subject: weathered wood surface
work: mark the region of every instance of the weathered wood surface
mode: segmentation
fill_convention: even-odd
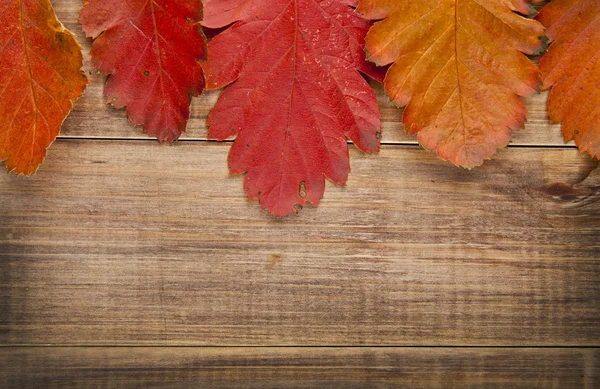
[[[61,131],[61,137],[149,139],[138,126],[137,129],[127,122],[125,110],[118,111],[107,105],[103,95],[103,88],[105,77],[97,72],[90,63],[91,40],[85,38],[77,21],[82,2],[74,0],[53,0],[57,15],[63,24],[76,34],[79,41],[84,48],[85,70],[90,80],[90,84],[81,99],[76,102],[74,110],[66,121]],[[549,125],[546,107],[547,92],[527,99],[528,119],[524,129],[515,130],[512,145],[533,145],[560,146],[564,144],[559,125]],[[402,111],[396,108],[384,93],[380,83],[370,82],[376,91],[383,118],[382,142],[386,144],[416,144],[416,138],[405,134],[401,121]],[[216,102],[219,92],[209,92],[193,100],[190,121],[186,132],[182,136],[181,140],[203,140],[207,138],[206,116]]]
[[[306,207],[299,215],[280,220],[271,217],[243,196],[241,177],[227,178],[226,157],[229,145],[204,142],[186,142],[173,146],[143,141],[61,141],[55,143],[45,164],[33,179],[0,175],[0,344],[134,345],[395,345],[497,345],[600,346],[600,262],[599,258],[600,204],[596,186],[570,186],[583,180],[595,164],[572,149],[509,148],[481,168],[471,171],[454,168],[416,146],[386,146],[378,157],[352,151],[352,173],[346,189],[330,185],[320,208]]]
[[[329,185],[321,208],[306,207],[299,215],[280,220],[272,218],[243,196],[241,177],[228,177],[226,160],[229,144],[206,142],[205,117],[219,95],[215,91],[193,101],[191,121],[182,142],[173,145],[157,144],[126,122],[125,113],[107,106],[102,98],[103,78],[89,65],[89,44],[76,21],[81,0],[52,0],[59,17],[82,41],[91,82],[37,175],[29,179],[0,174],[0,388],[137,387],[267,388],[599,388],[600,304],[600,172],[593,161],[563,144],[559,126],[546,124],[545,93],[526,100],[530,115],[525,129],[514,133],[513,147],[501,151],[482,167],[468,172],[443,163],[402,132],[401,111],[393,107],[374,82],[383,115],[383,153],[369,156],[352,150],[352,172],[346,189]]]
[[[458,348],[202,348],[53,348],[18,348],[0,349],[0,386],[4,388],[93,388],[155,387],[168,388],[239,389],[325,388],[360,389],[408,388],[413,389],[437,388],[504,389],[595,389],[600,383],[600,352],[596,349],[480,349]]]

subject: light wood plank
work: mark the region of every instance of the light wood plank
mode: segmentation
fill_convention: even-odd
[[[244,199],[241,177],[228,178],[226,165],[227,145],[203,142],[168,145],[142,141],[58,141],[38,174],[30,179],[0,174],[0,344],[101,344],[222,345],[600,345],[600,255],[600,204],[597,185],[575,185],[586,177],[595,164],[572,149],[507,148],[481,168],[471,171],[456,169],[415,146],[387,146],[378,157],[352,151],[352,173],[347,189],[330,185],[320,208],[306,207],[300,215],[281,220],[267,216],[256,203]]]
[[[0,387],[7,389],[36,388],[77,388],[86,387],[118,388],[131,387],[225,389],[341,388],[346,389],[422,388],[519,389],[595,389],[600,383],[600,352],[596,349],[521,349],[417,348],[137,348],[44,348],[0,348]]]
[[[90,62],[91,40],[85,38],[78,23],[78,13],[82,5],[82,0],[52,0],[57,14],[63,24],[77,35],[78,40],[84,48],[85,70],[91,81],[82,98],[75,105],[74,110],[64,124],[61,133],[62,137],[147,139],[140,128],[135,128],[128,122],[124,110],[118,111],[107,105],[103,96],[103,87],[105,78],[94,69]],[[512,145],[522,145],[565,146],[559,125],[549,125],[546,108],[547,92],[527,99],[528,119],[524,129],[515,131]],[[376,82],[370,82],[376,92],[382,114],[383,125],[382,132],[382,141],[386,144],[416,144],[416,138],[405,134],[401,121],[402,111],[395,107],[384,93],[382,85]],[[217,100],[219,92],[209,92],[198,98],[194,99],[191,110],[191,119],[182,140],[205,140],[207,136],[206,117]]]

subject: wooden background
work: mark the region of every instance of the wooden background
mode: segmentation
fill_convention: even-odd
[[[544,94],[528,99],[529,119],[524,130],[515,131],[513,143],[480,168],[468,171],[451,166],[420,147],[402,132],[401,116],[375,84],[384,118],[384,144],[380,155],[364,155],[351,147],[352,172],[346,188],[329,185],[322,205],[281,220],[270,217],[243,194],[241,177],[228,177],[226,158],[231,143],[206,142],[205,118],[218,95],[210,92],[194,100],[188,133],[175,145],[159,144],[128,124],[124,112],[107,107],[102,97],[103,79],[89,64],[89,45],[76,21],[80,0],[53,0],[59,18],[85,44],[85,69],[92,80],[38,173],[30,179],[0,174],[0,388],[80,387],[317,388],[600,388],[600,173],[595,162],[562,141],[559,126],[547,125]]]

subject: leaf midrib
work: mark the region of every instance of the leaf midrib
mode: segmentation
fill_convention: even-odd
[[[19,29],[22,41],[24,58],[27,68],[29,76],[29,82],[32,96],[32,100],[34,107],[33,111],[34,117],[33,126],[28,130],[27,134],[33,129],[32,143],[30,149],[31,154],[30,161],[33,160],[34,147],[34,143],[37,135],[37,128],[38,106],[37,100],[34,88],[33,79],[33,73],[31,67],[28,51],[28,46],[26,42],[25,34],[23,30],[24,21],[23,12],[23,0],[17,0],[19,3]],[[24,144],[27,137],[24,133],[24,135],[18,150],[21,150]]]
[[[466,147],[467,142],[466,137],[466,132],[465,117],[463,105],[462,91],[460,77],[459,65],[459,61],[462,62],[459,58],[458,47],[458,28],[459,24],[458,19],[458,4],[459,0],[455,0],[454,13],[454,50],[457,85],[459,102],[460,109],[461,115],[461,122],[463,129],[462,133],[463,137],[463,147],[467,148]],[[457,126],[451,133],[449,136],[459,127]]]

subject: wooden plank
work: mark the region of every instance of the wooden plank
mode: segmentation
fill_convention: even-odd
[[[481,168],[470,171],[457,169],[415,146],[388,146],[376,157],[352,151],[352,173],[347,189],[330,185],[320,208],[306,207],[299,216],[280,220],[270,217],[243,196],[241,177],[227,178],[227,145],[205,142],[183,142],[174,146],[142,141],[58,141],[38,174],[30,179],[0,174],[0,344],[134,345],[530,345],[600,345],[600,255],[600,204],[597,185],[581,183],[595,164],[572,149],[513,148],[504,150]]]
[[[139,387],[224,389],[341,388],[347,389],[388,388],[448,388],[523,389],[527,388],[594,389],[600,382],[600,352],[596,349],[510,349],[428,348],[168,348],[87,348],[38,347],[0,349],[0,386],[6,389],[20,388]]]
[[[85,38],[78,23],[78,13],[82,5],[82,0],[52,0],[57,14],[63,24],[77,35],[78,40],[84,48],[85,70],[91,81],[84,95],[75,105],[74,110],[62,127],[61,137],[108,138],[125,138],[146,139],[140,128],[135,128],[128,122],[124,111],[118,111],[106,105],[103,95],[104,78],[91,65],[89,52],[91,45],[91,40]],[[549,125],[546,108],[547,92],[527,99],[528,119],[523,130],[514,131],[513,145],[544,145],[565,146],[559,125]],[[416,144],[416,138],[406,135],[401,121],[402,111],[396,108],[385,95],[381,84],[372,81],[381,108],[383,121],[382,140],[385,144]],[[191,118],[182,140],[205,140],[207,135],[206,116],[217,100],[219,92],[210,92],[193,100]]]

